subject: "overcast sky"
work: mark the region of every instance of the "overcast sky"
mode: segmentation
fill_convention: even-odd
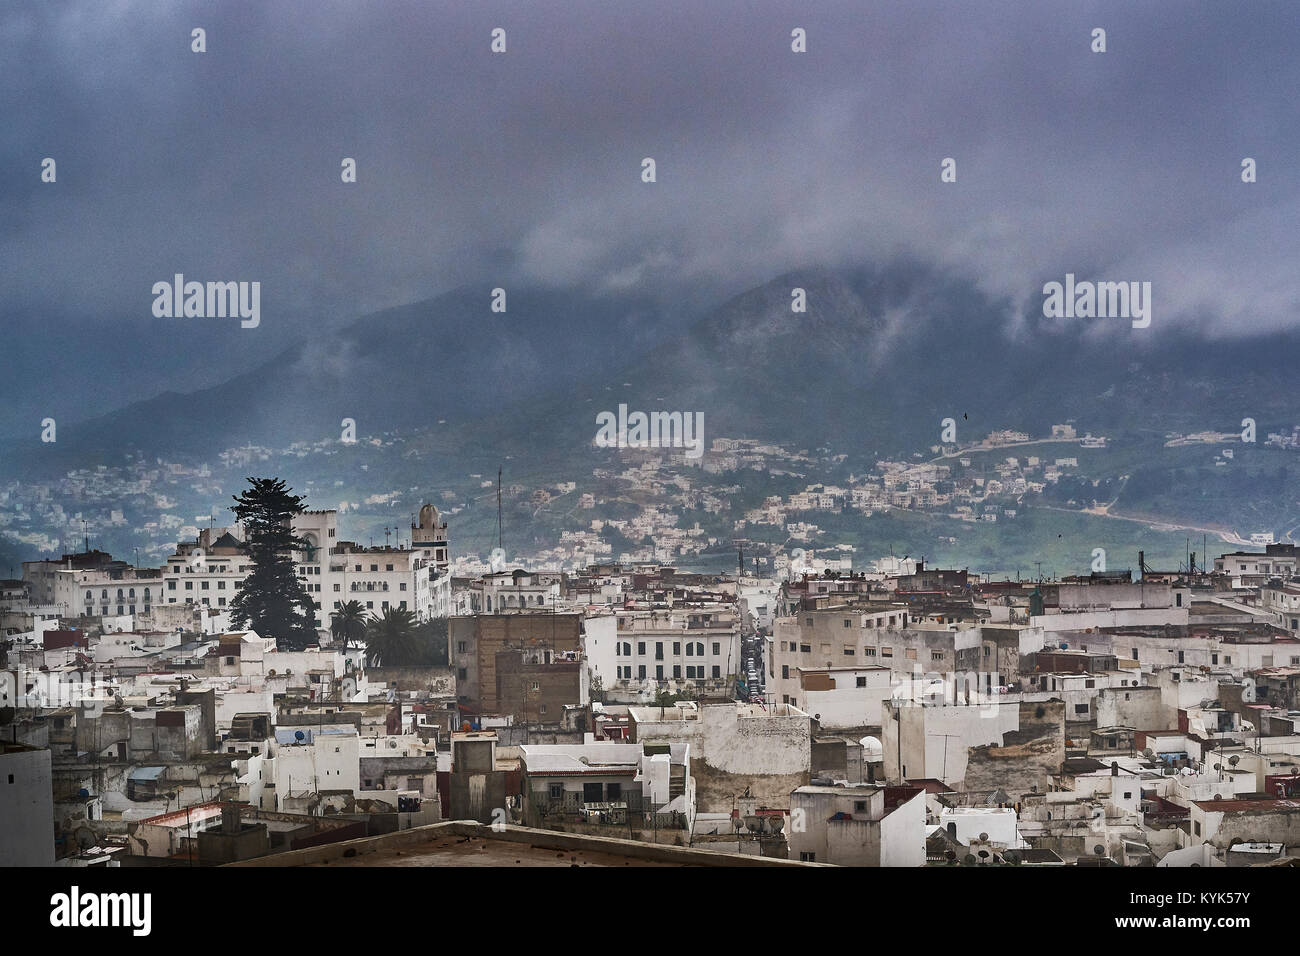
[[[419,300],[468,281],[500,286],[531,281],[648,290],[694,309],[799,266],[917,256],[968,273],[1013,304],[1007,319],[1041,306],[1043,282],[1078,276],[1153,282],[1154,336],[1198,329],[1217,335],[1291,326],[1298,322],[1300,3],[1234,2],[707,2],[703,0],[477,0],[139,3],[6,0],[0,7],[0,297],[8,355],[0,395],[10,413],[81,417],[168,389],[215,384],[245,369],[249,356],[381,307]],[[262,323],[153,319],[151,285],[178,272],[194,279],[262,282]],[[342,158],[358,160],[358,184],[340,183]],[[491,28],[507,30],[507,54],[489,52]],[[40,183],[40,161],[56,158],[58,184]],[[940,183],[940,160],[956,158],[958,183]],[[808,53],[791,53],[791,28],[807,29]],[[1258,161],[1258,183],[1241,183],[1242,158]],[[1090,52],[1092,28],[1106,29],[1108,53]],[[658,183],[640,182],[640,161],[656,159]],[[192,28],[206,29],[207,53],[190,52]]]

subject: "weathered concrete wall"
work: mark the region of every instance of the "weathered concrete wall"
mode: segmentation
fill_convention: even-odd
[[[456,694],[455,670],[449,666],[373,666],[366,668],[367,683],[372,687],[386,687],[404,694],[427,692],[436,697],[450,697]]]
[[[453,773],[449,777],[451,817],[458,820],[474,820],[488,825],[494,822],[493,811],[506,808],[506,775],[500,772],[478,773]]]
[[[806,715],[741,716],[735,702],[701,705],[699,720],[637,721],[635,729],[636,742],[684,741],[691,744],[691,771],[696,780],[697,809],[701,812],[728,812],[747,787],[761,806],[786,808],[791,790],[808,783],[811,776],[811,718]]]
[[[1100,689],[1096,699],[1096,723],[1098,728],[1114,727],[1118,726],[1132,728],[1136,730],[1154,730],[1165,729],[1166,712],[1162,702],[1162,693],[1158,687],[1118,687]]]
[[[1039,792],[1045,791],[1051,783],[1051,776],[1059,771],[1065,759],[1065,703],[1057,701],[1025,702],[1019,705],[1019,729],[1005,734],[1001,746],[982,746],[971,748],[968,757],[965,778],[965,790],[991,790],[1001,788],[1014,798],[1032,791],[1036,787]]]
[[[1234,838],[1246,842],[1283,843],[1290,847],[1300,846],[1300,802],[1296,802],[1294,809],[1263,813],[1228,813],[1224,815],[1213,838],[1207,841],[1217,848],[1227,848]]]

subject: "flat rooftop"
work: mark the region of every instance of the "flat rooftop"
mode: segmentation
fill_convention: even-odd
[[[416,845],[402,848],[381,849],[365,855],[313,863],[307,866],[354,867],[418,867],[441,866],[464,867],[623,867],[631,866],[672,867],[686,864],[632,859],[624,855],[586,850],[562,850],[546,849],[525,843],[505,842],[448,834]]]
[[[228,865],[242,867],[344,866],[370,867],[531,867],[724,866],[815,866],[820,865],[701,849],[508,825],[499,830],[468,820],[445,822],[378,836],[338,842],[264,857]]]

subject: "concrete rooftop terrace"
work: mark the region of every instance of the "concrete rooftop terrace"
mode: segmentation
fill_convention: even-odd
[[[819,865],[622,839],[512,826],[497,830],[473,821],[450,821],[379,836],[339,842],[228,864],[237,867],[343,866],[348,867],[482,867],[557,866],[562,867],[693,866],[754,867]]]

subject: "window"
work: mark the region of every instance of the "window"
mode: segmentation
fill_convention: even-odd
[[[843,628],[852,628],[852,623],[851,619],[843,619]]]
[[[873,647],[865,647],[864,650],[864,657],[872,657],[876,656],[876,649]]]
[[[880,650],[880,656],[884,658],[892,658],[892,648],[888,647],[882,647]]]
[[[858,676],[856,679],[856,687],[861,688],[865,688],[867,685],[867,681],[865,676]]]
[[[932,662],[941,662],[944,658],[943,651],[933,651],[931,656]]]
[[[1075,705],[1075,714],[1084,714],[1088,713],[1089,707],[1087,703]]]
[[[801,862],[815,862],[815,852],[804,852],[800,851],[799,858]]]
[[[800,652],[806,654],[811,653],[811,644],[800,644]]]
[[[712,668],[712,677],[716,679],[720,677],[720,666],[715,664]]]
[[[855,656],[855,647],[846,646],[843,650],[844,655],[849,656]]]
[[[716,656],[720,655],[720,642],[713,642],[712,647],[712,655]]]
[[[646,665],[638,665],[638,679],[646,679]]]
[[[458,668],[457,674],[458,680],[467,680],[467,668],[461,667],[463,668]]]
[[[681,654],[681,642],[673,642],[673,653],[675,657]]]
[[[681,665],[673,665],[673,679],[681,679]]]
[[[789,679],[789,665],[782,665],[782,679]]]
[[[559,801],[563,799],[563,785],[560,783],[555,783],[553,782],[549,784],[549,798],[554,801]]]

